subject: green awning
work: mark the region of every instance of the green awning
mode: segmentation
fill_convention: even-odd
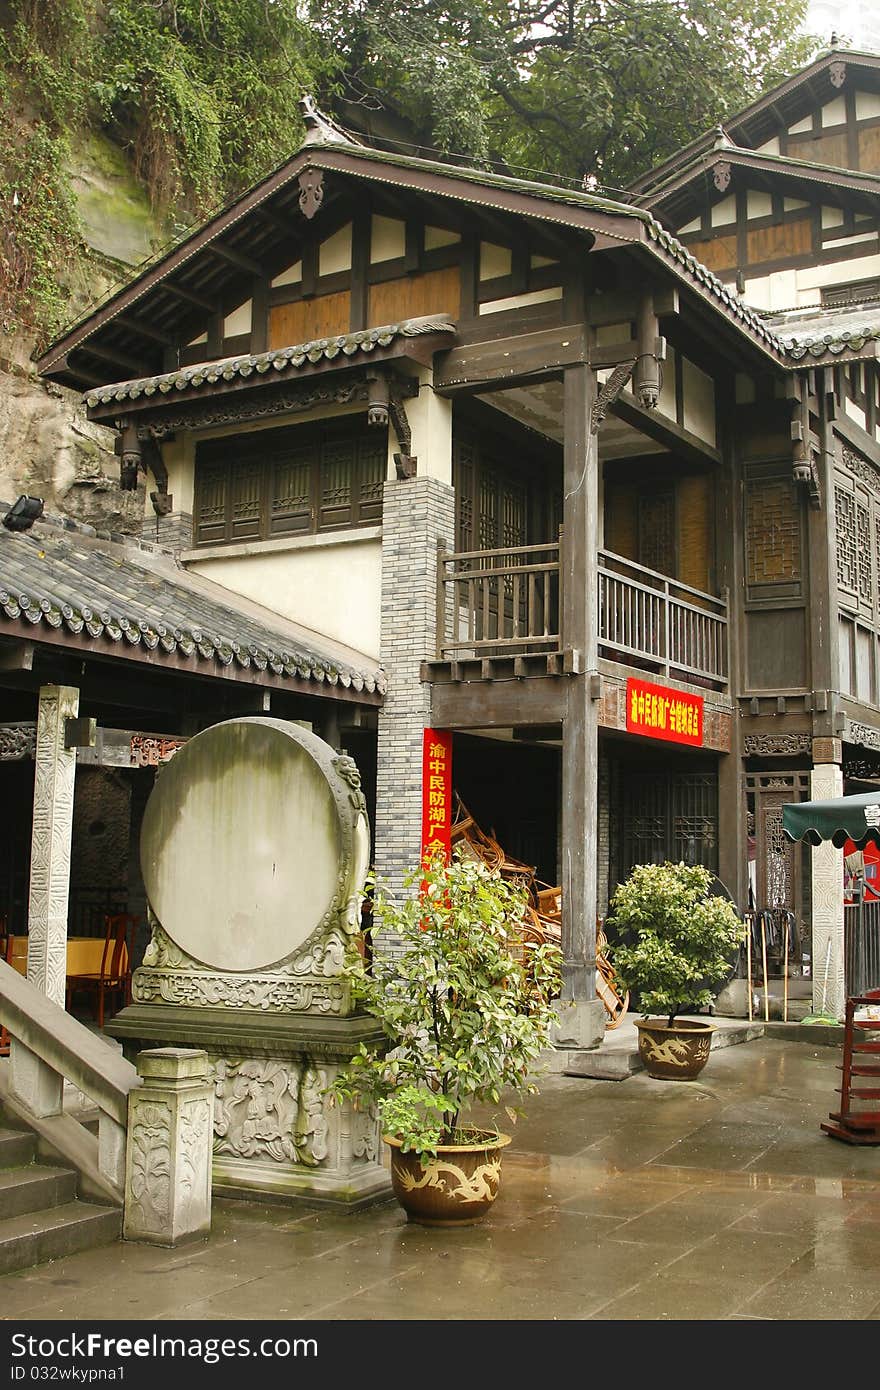
[[[880,844],[880,791],[826,799],[783,805],[783,829],[787,838],[794,841],[806,840],[814,846],[829,841],[841,849],[848,839],[860,846],[868,839]]]

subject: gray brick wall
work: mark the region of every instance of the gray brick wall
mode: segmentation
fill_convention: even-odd
[[[600,752],[598,760],[597,795],[597,914],[603,918],[608,912],[610,854],[610,770],[608,757]]]
[[[454,491],[449,485],[430,477],[386,481],[383,502],[381,614],[381,662],[388,675],[388,692],[378,720],[377,802],[375,834],[375,866],[378,879],[391,891],[399,892],[405,874],[418,863],[421,837],[421,762],[423,729],[430,725],[430,688],[419,680],[420,663],[434,654],[435,635],[437,542],[441,540],[450,551],[454,544]],[[375,944],[378,950],[394,951],[394,939],[376,928]]]
[[[163,549],[176,553],[193,548],[193,515],[182,511],[172,511],[166,517],[149,516],[144,519],[141,535],[144,540],[158,545]]]

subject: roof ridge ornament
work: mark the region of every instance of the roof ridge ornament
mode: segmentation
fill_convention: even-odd
[[[302,145],[334,143],[360,146],[363,144],[323,113],[317,106],[309,93],[303,93],[298,104],[307,130]]]
[[[734,148],[734,144],[724,128],[720,123],[715,129],[715,138],[713,144],[713,149],[727,149]]]

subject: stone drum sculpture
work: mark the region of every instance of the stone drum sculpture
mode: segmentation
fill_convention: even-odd
[[[350,982],[370,840],[366,808],[356,764],[303,727],[276,719],[252,717],[222,722],[193,737],[161,772],[146,807],[141,834],[141,862],[153,936],[132,982],[132,1002],[107,1028],[130,1050],[166,1044],[202,1048],[209,1054],[215,1094],[213,1184],[217,1194],[329,1201],[350,1208],[387,1194],[389,1180],[381,1163],[376,1116],[327,1099],[327,1087],[361,1044],[377,1039],[375,1021],[353,1011]]]

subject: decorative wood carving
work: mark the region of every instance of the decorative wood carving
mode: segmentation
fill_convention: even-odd
[[[729,186],[731,181],[732,167],[729,161],[720,161],[715,166],[713,172],[713,180],[715,188],[721,192],[726,191]]]
[[[785,734],[748,734],[743,739],[743,756],[776,757],[797,756],[809,752],[811,747],[811,736],[807,733],[789,733]]]
[[[829,75],[832,86],[839,89],[844,85],[846,76],[846,63],[840,60],[836,60],[829,65]]]
[[[367,382],[363,379],[353,381],[349,379],[345,382],[299,387],[271,393],[257,401],[242,399],[236,402],[207,400],[204,407],[194,404],[176,411],[164,411],[153,416],[142,428],[158,439],[162,439],[180,430],[239,423],[286,413],[303,411],[322,406],[366,401],[368,393]]]
[[[844,735],[844,741],[868,748],[880,750],[880,729],[875,728],[856,721],[847,720]]]
[[[25,722],[24,723],[0,725],[0,761],[9,761],[31,759],[35,756],[36,746],[36,722]]]
[[[874,495],[880,498],[880,470],[863,456],[844,446],[842,452],[842,460],[844,467],[860,479]]]
[[[319,170],[310,169],[303,172],[298,178],[299,194],[299,207],[307,219],[312,219],[320,208],[324,198],[324,188],[323,173]]]
[[[611,406],[616,400],[630,379],[636,364],[636,358],[618,364],[600,390],[592,406],[590,430],[593,435],[597,434]]]
[[[133,734],[130,741],[130,755],[131,765],[135,767],[156,767],[166,762],[188,741],[184,738],[157,737],[141,734]]]

